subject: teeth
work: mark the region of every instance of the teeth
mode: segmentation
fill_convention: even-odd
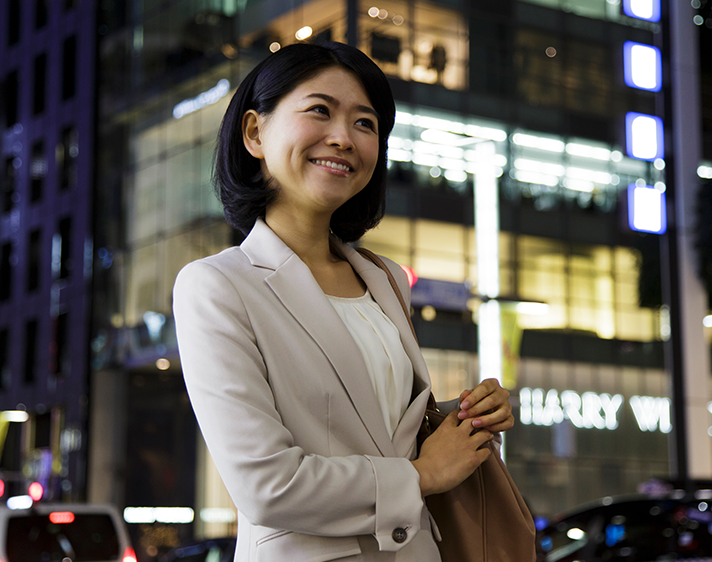
[[[350,167],[340,164],[329,161],[321,160],[314,160],[314,163],[325,166],[335,169],[345,171],[350,171],[351,169]]]

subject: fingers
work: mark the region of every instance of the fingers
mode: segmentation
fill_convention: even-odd
[[[471,391],[466,391],[462,393],[461,398],[460,410],[458,414],[459,419],[476,418],[483,418],[489,416],[481,422],[473,425],[473,427],[485,427],[494,424],[504,423],[511,414],[511,406],[509,402],[509,391],[501,387],[496,379],[487,379],[481,383]]]

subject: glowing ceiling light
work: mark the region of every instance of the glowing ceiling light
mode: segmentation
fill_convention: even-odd
[[[305,26],[301,28],[300,28],[295,34],[296,39],[301,41],[306,39],[312,36],[313,32],[313,29],[309,26]]]
[[[445,131],[433,129],[424,129],[421,134],[421,139],[424,141],[439,144],[444,144],[458,147],[481,142],[481,139],[455,134]]]
[[[552,187],[559,185],[559,177],[540,173],[515,170],[513,175],[516,180],[524,183],[528,183],[540,185],[546,185]]]
[[[521,158],[519,158],[514,160],[514,167],[519,170],[535,172],[551,175],[560,176],[564,175],[565,169],[563,165]]]
[[[512,140],[517,145],[558,153],[564,152],[565,148],[565,143],[556,139],[542,137],[521,133],[517,133],[513,135]]]
[[[712,328],[712,315],[708,315],[703,318],[703,326],[707,327],[708,328]],[[712,410],[710,410],[710,413],[712,413]]]
[[[468,135],[498,142],[504,142],[507,137],[506,131],[499,129],[474,125],[466,125],[464,132]]]
[[[379,13],[379,9],[376,7],[370,7],[368,11],[368,15],[373,18],[375,18],[377,17]]]
[[[272,42],[269,47],[269,49],[272,53],[276,52],[281,49],[281,44],[278,42]]]
[[[566,170],[566,175],[571,178],[582,180],[592,181],[598,183],[607,185],[611,183],[612,179],[611,174],[604,172],[580,168],[574,167],[568,167]]]
[[[516,312],[521,314],[532,315],[544,315],[548,314],[550,309],[549,305],[545,303],[533,302],[518,302],[516,306]]]
[[[571,190],[590,193],[594,191],[595,187],[594,183],[589,181],[583,180],[572,179],[567,177],[563,179],[563,186]]]
[[[700,178],[707,179],[712,179],[712,166],[706,166],[702,165],[697,168],[697,173]]]
[[[603,161],[607,161],[611,159],[611,151],[605,148],[592,146],[578,143],[566,143],[566,153],[570,155],[594,159]]]

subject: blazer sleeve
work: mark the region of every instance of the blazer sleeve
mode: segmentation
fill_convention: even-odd
[[[174,312],[182,368],[189,396],[206,443],[233,501],[241,513],[254,525],[323,536],[351,536],[369,534],[375,536],[382,551],[396,551],[408,544],[419,530],[423,503],[419,487],[419,475],[408,459],[361,456],[331,457],[309,454],[295,444],[292,435],[282,423],[268,381],[269,375],[238,289],[222,272],[207,262],[199,261],[188,265],[178,275],[174,289]],[[407,530],[407,540],[398,544],[393,538],[393,530],[399,527]]]

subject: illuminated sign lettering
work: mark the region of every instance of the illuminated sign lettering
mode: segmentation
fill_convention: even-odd
[[[520,402],[520,421],[525,425],[550,426],[568,420],[576,427],[615,430],[618,426],[618,414],[625,398],[619,394],[612,395],[587,392],[580,394],[574,391],[566,390],[560,393],[554,390],[523,388],[519,392]],[[668,434],[672,428],[670,420],[670,399],[640,396],[633,396],[629,401],[640,430],[645,431],[660,431]]]

